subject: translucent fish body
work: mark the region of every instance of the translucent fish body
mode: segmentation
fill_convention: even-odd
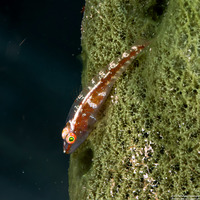
[[[135,58],[145,47],[145,45],[138,45],[131,47],[131,49],[125,52],[118,58],[113,61],[109,64],[107,66],[103,71],[100,71],[98,75],[93,79],[92,79],[90,84],[87,88],[82,91],[73,104],[68,116],[68,120],[62,132],[62,136],[64,143],[64,153],[69,154],[73,152],[78,148],[81,143],[83,143],[88,136],[92,129],[93,124],[96,122],[96,116],[103,103],[108,96],[112,87],[116,80],[123,72],[127,67]]]

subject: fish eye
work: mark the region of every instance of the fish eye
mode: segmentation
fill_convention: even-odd
[[[71,133],[68,134],[66,138],[67,143],[69,144],[73,144],[76,140],[76,135],[75,134],[71,132]]]

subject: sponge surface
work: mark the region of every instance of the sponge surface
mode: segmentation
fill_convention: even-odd
[[[130,48],[134,44],[150,41],[149,47],[134,61],[117,81],[99,115],[99,119],[87,140],[71,155],[69,173],[69,191],[71,200],[99,199],[166,199],[180,195],[200,195],[200,148],[199,144],[200,138],[200,11],[200,0],[191,1],[183,0],[158,1],[154,0],[87,0],[82,25],[82,41],[84,70],[81,83],[86,86],[91,78],[115,58]]]

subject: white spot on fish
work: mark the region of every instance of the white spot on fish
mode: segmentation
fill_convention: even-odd
[[[133,46],[131,49],[135,51],[139,50],[138,49],[138,47],[137,46]]]
[[[117,62],[116,64],[113,60],[109,65],[109,70],[110,70],[116,67],[117,66]]]
[[[87,101],[87,103],[88,103],[90,107],[95,108],[97,108],[97,104],[93,103],[89,98]]]
[[[129,54],[125,52],[122,54],[122,58],[128,57],[129,55]]]
[[[102,92],[97,95],[99,96],[105,96],[106,94],[106,92]]]

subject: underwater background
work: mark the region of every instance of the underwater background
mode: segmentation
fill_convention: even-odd
[[[81,88],[81,63],[78,58],[81,52],[80,41],[80,28],[82,16],[81,10],[84,5],[84,1],[53,0],[49,1],[41,0],[20,0],[16,1],[12,0],[1,0],[0,3],[0,153],[1,157],[0,168],[0,186],[1,190],[0,195],[0,200],[28,200],[40,200],[69,199],[68,192],[68,179],[69,155],[63,154],[61,134],[70,107]]]

